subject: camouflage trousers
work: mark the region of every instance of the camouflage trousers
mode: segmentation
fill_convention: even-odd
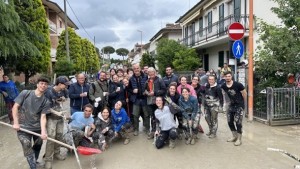
[[[209,129],[209,133],[213,134],[215,135],[217,131],[218,127],[218,120],[219,106],[207,106],[204,111],[205,113],[205,119],[208,125]]]
[[[85,136],[84,135],[84,131],[80,129],[71,129],[71,130],[67,132],[64,136],[64,139],[67,144],[72,145],[74,141],[74,145],[77,147],[81,141],[82,141]]]
[[[200,120],[200,113],[197,113],[197,114],[194,120],[192,120],[192,126],[189,126],[188,120],[184,118],[183,119],[183,125],[182,123],[183,128],[186,133],[188,137],[192,137],[192,135],[197,135],[198,133],[198,128]],[[192,133],[189,131],[192,130]],[[189,116],[191,116],[190,114]]]
[[[23,151],[24,155],[26,158],[31,169],[36,169],[36,160],[38,159],[39,155],[42,145],[43,142],[41,138],[37,136],[27,133],[26,133],[22,131],[18,131],[17,134],[17,136],[22,146]],[[42,132],[40,131],[32,131],[39,134]],[[32,145],[32,141],[33,139],[33,143]]]
[[[59,141],[63,141],[63,134],[64,124],[63,119],[57,119],[50,117],[47,120],[47,131],[48,137],[53,138]],[[60,145],[50,141],[47,141],[46,145],[45,156],[45,161],[52,161],[53,159],[53,155],[55,154],[59,154],[60,152]]]
[[[107,132],[103,133],[100,131],[96,132],[95,131],[92,135],[94,145],[97,145],[99,149],[102,149],[103,144],[109,142],[114,136],[114,131],[111,129],[110,128]]]
[[[230,106],[228,110],[227,117],[227,119],[228,125],[231,131],[237,131],[237,133],[242,134],[242,122],[244,114],[244,109],[241,107],[234,107]]]

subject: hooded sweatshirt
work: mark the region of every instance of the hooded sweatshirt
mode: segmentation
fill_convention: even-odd
[[[176,123],[174,119],[174,114],[172,114],[168,106],[164,106],[163,109],[156,109],[155,112],[155,116],[156,118],[159,122],[159,127],[160,127],[162,131],[166,131],[172,129],[172,128],[176,128]]]
[[[96,127],[96,132],[102,132],[102,130],[106,128],[108,130],[112,128],[111,119],[109,118],[106,120],[104,120],[101,113],[99,113],[98,116],[98,118],[96,118],[94,123]]]
[[[122,109],[118,112],[117,113],[115,109],[112,110],[112,119],[113,129],[115,132],[119,132],[121,130],[122,126],[128,122],[130,122],[130,119],[128,117],[126,112],[124,108],[120,108]]]

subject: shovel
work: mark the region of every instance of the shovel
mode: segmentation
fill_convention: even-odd
[[[89,155],[98,154],[102,153],[102,151],[98,149],[86,147],[78,146],[77,149],[74,147],[59,141],[49,137],[47,137],[47,140],[54,142],[61,145],[65,147],[73,150],[78,152],[80,154],[85,155]],[[41,137],[41,135],[37,133],[30,131],[26,129],[20,128],[20,132],[21,131],[40,137]],[[0,121],[0,124],[2,124],[9,127],[13,128],[13,126],[7,123]]]

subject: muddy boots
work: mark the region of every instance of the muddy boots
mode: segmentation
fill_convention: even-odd
[[[242,143],[242,139],[241,141],[242,135],[243,134],[237,133],[237,139],[234,144],[236,146],[240,146]]]
[[[191,140],[190,144],[193,145],[195,144],[195,136],[197,135],[193,134],[191,138]]]
[[[175,140],[170,139],[169,142],[169,148],[172,149],[175,147]]]
[[[232,133],[233,137],[227,140],[227,142],[235,142],[237,139],[237,132],[236,131],[232,131]]]

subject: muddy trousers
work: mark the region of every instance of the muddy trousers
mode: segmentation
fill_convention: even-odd
[[[41,138],[37,136],[20,131],[18,131],[17,134],[17,136],[22,146],[23,151],[24,155],[25,156],[30,167],[30,169],[36,169],[36,160],[38,159],[39,155],[42,145],[43,142]],[[40,131],[32,131],[39,134],[42,132]],[[34,143],[32,147],[32,139]]]
[[[230,106],[227,114],[227,119],[228,125],[231,131],[235,131],[240,134],[242,134],[242,122],[244,113],[244,109],[241,107],[234,107]]]
[[[62,141],[63,139],[63,132],[64,124],[63,119],[57,119],[53,118],[50,116],[47,120],[47,129],[48,137],[53,138],[59,141]],[[48,140],[46,144],[45,157],[45,161],[53,161],[53,155],[55,154],[59,154],[60,152],[60,145],[56,144],[56,143],[49,141]]]
[[[197,135],[198,133],[198,128],[200,119],[200,115],[198,112],[194,120],[192,120],[192,126],[189,126],[188,121],[187,119],[183,118],[183,128],[185,132],[188,136],[188,137],[192,137],[192,135]],[[192,133],[189,131],[192,130]],[[189,116],[191,116],[190,114]]]
[[[142,110],[144,114],[143,122],[145,127],[147,131],[150,129],[150,116],[149,112],[148,108],[149,109],[147,105],[135,105],[134,103],[133,108],[134,124],[134,130],[139,130],[139,118],[141,115]]]
[[[94,132],[92,135],[93,140],[94,144],[96,144],[100,150],[101,149],[102,149],[103,144],[108,142],[109,140],[113,138],[114,134],[114,131],[111,129],[110,128],[107,132],[103,133],[100,131]]]
[[[157,108],[157,106],[155,105],[148,105],[150,113],[151,125],[151,132],[153,132],[153,134],[156,130],[156,120],[155,113],[154,113]]]
[[[8,113],[8,116],[11,124],[13,121],[12,110],[14,103],[15,102],[12,101],[4,103],[6,104],[6,108]]]
[[[162,131],[160,133],[158,136],[158,137],[155,142],[155,145],[157,149],[158,149],[162,148],[165,144],[166,141],[170,138],[171,140],[175,140],[177,137],[177,129],[175,128],[171,128],[170,130]]]
[[[209,129],[209,133],[212,134],[216,135],[216,134],[218,127],[218,116],[219,106],[214,106],[210,107],[206,107],[204,111],[205,111],[205,119],[208,125]]]

